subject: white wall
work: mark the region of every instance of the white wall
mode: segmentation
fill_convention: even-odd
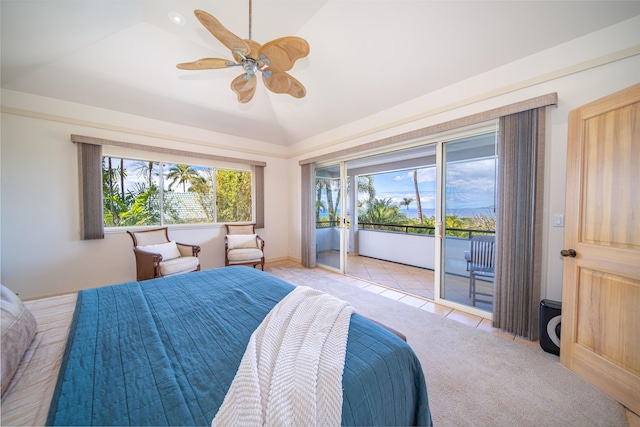
[[[435,237],[428,235],[413,234],[368,230],[359,230],[358,236],[359,244],[359,255],[401,263],[429,269],[434,269],[435,251]]]
[[[142,118],[117,112],[2,90],[1,151],[0,280],[25,298],[55,294],[135,279],[135,266],[128,235],[122,233],[110,234],[100,241],[79,241],[77,170],[75,146],[68,140],[71,133],[124,141],[265,161],[265,229],[259,231],[266,242],[267,260],[286,258],[300,259],[300,160],[451,120],[551,92],[558,92],[559,106],[550,108],[548,119],[545,182],[545,200],[543,298],[561,299],[562,265],[563,229],[549,226],[551,214],[564,212],[564,195],[568,113],[571,109],[640,82],[640,16],[614,26],[443,89],[359,121],[287,147]],[[170,233],[176,239],[202,245],[201,260],[204,268],[222,266],[222,229],[215,227],[173,228]]]
[[[300,258],[300,173],[299,160],[317,156],[470,115],[553,92],[558,94],[558,106],[548,109],[545,176],[545,218],[543,236],[543,269],[542,298],[562,300],[562,259],[559,254],[564,242],[564,228],[551,227],[553,213],[564,213],[568,112],[574,108],[640,82],[640,16],[627,21],[497,69],[422,97],[371,117],[299,143],[290,148],[290,192],[298,197],[291,197],[290,212],[292,228],[288,234],[293,258]]]
[[[25,298],[57,294],[87,288],[135,280],[135,265],[131,239],[125,232],[107,233],[104,240],[83,241],[79,239],[79,213],[78,176],[76,146],[70,141],[70,133],[144,144],[148,144],[233,157],[265,161],[265,228],[257,231],[266,241],[266,260],[286,259],[288,212],[284,208],[288,202],[286,191],[280,191],[288,176],[286,160],[281,147],[154,121],[110,111],[8,91],[2,91],[1,140],[2,144],[1,173],[2,238],[1,282]],[[219,267],[224,265],[224,226],[170,226],[170,237],[181,242],[199,244],[202,248],[200,258],[203,269]],[[239,148],[223,149],[224,143]]]

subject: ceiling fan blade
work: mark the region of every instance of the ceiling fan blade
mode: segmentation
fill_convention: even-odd
[[[267,57],[270,62],[268,68],[277,71],[287,71],[291,69],[297,59],[307,56],[310,50],[309,44],[302,38],[293,36],[289,36],[273,40],[263,45],[259,52]]]
[[[246,103],[250,101],[254,95],[256,89],[257,83],[256,85],[257,79],[252,76],[251,78],[247,79],[244,77],[248,75],[245,73],[237,77],[232,81],[231,86],[232,90],[236,93],[238,98],[238,102],[242,103]]]
[[[203,58],[196,61],[184,63],[177,64],[177,68],[185,70],[197,70],[214,69],[225,68],[229,67],[228,63],[232,62],[226,59],[216,58]]]
[[[246,55],[250,50],[250,48],[245,41],[225,28],[219,21],[207,12],[200,10],[195,10],[194,13],[203,26],[225,46],[231,50],[232,52],[239,51]]]
[[[299,81],[287,73],[275,71],[268,78],[263,75],[263,80],[266,88],[275,93],[285,93],[297,98],[303,98],[306,94],[306,89]]]
[[[257,59],[259,55],[259,51],[262,45],[255,41],[247,39],[242,40],[248,45],[249,51],[243,54],[245,58],[250,58]],[[244,58],[236,52],[233,52],[233,56],[237,63],[241,63]]]

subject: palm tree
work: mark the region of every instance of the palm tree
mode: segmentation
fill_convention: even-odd
[[[107,162],[106,172],[103,164],[103,194],[108,194],[104,201],[109,203],[109,211],[114,219],[115,217],[115,206],[116,202],[113,198],[114,192],[114,183],[115,173],[112,164],[112,157],[103,158],[103,162],[106,158]]]
[[[372,201],[375,197],[376,193],[374,183],[374,176],[370,175],[362,175],[357,177],[358,194],[368,194],[368,201]]]
[[[198,172],[191,166],[183,164],[174,164],[170,169],[168,173],[166,178],[170,181],[169,185],[169,189],[180,183],[183,187],[183,192],[186,192],[186,184],[188,183],[195,182],[199,177]]]
[[[124,201],[125,198],[125,183],[124,183],[126,175],[126,171],[124,167],[124,159],[120,157],[120,172],[119,170],[120,178],[120,184],[121,196]]]
[[[325,184],[325,190],[327,199],[329,219],[333,227],[334,222],[336,219],[336,214],[338,206],[334,206],[333,195],[333,186],[335,180],[331,179],[324,180]],[[338,194],[338,204],[339,202],[339,192]]]
[[[332,225],[336,218],[336,214],[339,206],[340,192],[338,188],[337,201],[334,205],[334,187],[336,180],[330,178],[316,179],[316,220],[319,221],[320,217],[320,206],[324,206],[324,202],[322,202],[322,192],[325,191],[327,203],[328,218]]]
[[[321,201],[322,189],[323,191],[324,185],[324,180],[316,180],[316,223],[320,221],[320,212],[325,210],[324,202]]]
[[[105,215],[112,219],[116,226],[120,213],[127,210],[126,198],[124,186],[124,181],[128,172],[124,168],[123,159],[120,159],[120,167],[113,167],[113,161],[119,159],[110,157],[103,158],[102,175]],[[106,213],[108,210],[108,216]]]
[[[140,161],[135,169],[137,172],[139,177],[145,177],[148,187],[151,187],[153,184],[153,175],[156,174],[157,176],[157,169],[159,165],[157,162],[149,161]]]
[[[401,206],[405,206],[407,210],[408,211],[410,204],[415,200],[412,198],[405,197],[399,204]]]
[[[419,192],[417,176],[417,169],[413,169],[413,176],[414,186],[416,195],[416,199],[418,218],[418,220],[421,224],[423,221],[423,217]]]
[[[367,223],[392,224],[403,224],[407,219],[406,215],[402,213],[398,205],[394,204],[391,198],[385,198],[383,199],[374,199],[367,203],[367,210],[359,214],[358,222]]]

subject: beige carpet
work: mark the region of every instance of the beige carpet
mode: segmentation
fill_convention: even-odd
[[[626,426],[628,422],[624,407],[592,385],[560,364],[557,356],[549,354],[536,347],[508,340],[387,298],[341,283],[322,271],[299,268],[295,264],[283,263],[266,269],[271,273],[297,285],[311,286],[350,302],[360,314],[372,318],[404,333],[421,362],[426,379],[433,421],[436,426]]]

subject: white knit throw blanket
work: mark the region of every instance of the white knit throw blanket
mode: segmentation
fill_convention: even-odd
[[[309,426],[316,425],[339,426],[341,422],[342,406],[342,379],[350,318],[354,310],[349,304],[332,296],[310,288],[302,286],[295,289],[275,306],[252,335],[235,377],[219,410],[212,422],[212,426]]]

